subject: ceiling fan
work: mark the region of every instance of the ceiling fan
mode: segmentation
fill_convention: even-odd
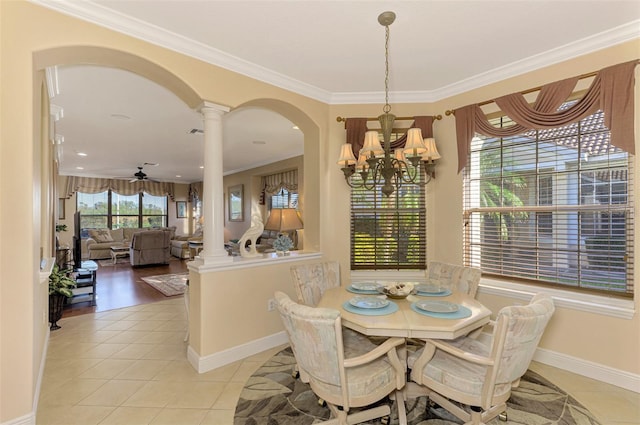
[[[143,180],[156,181],[154,180],[149,178],[145,172],[144,174],[143,167],[145,165],[150,165],[155,166],[159,164],[151,163],[144,163],[143,166],[138,166],[138,171],[132,175],[135,176],[130,180],[129,181],[130,183],[138,181],[145,181]]]

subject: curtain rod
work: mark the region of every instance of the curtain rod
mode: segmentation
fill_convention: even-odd
[[[577,76],[578,80],[596,76],[599,71],[595,71],[593,72],[587,73]],[[540,86],[532,88],[520,92],[520,94],[524,95],[535,92],[541,90],[543,86]],[[478,106],[482,106],[496,102],[494,98],[493,100],[489,100],[479,103],[478,102]],[[455,115],[453,110],[446,110],[445,113],[446,116]]]
[[[415,119],[415,115],[411,117],[396,117],[395,120],[411,120]],[[337,122],[344,122],[346,123],[347,118],[341,117],[339,116],[336,118]],[[443,116],[439,114],[432,117],[436,120],[441,120]],[[364,118],[368,121],[378,121],[378,117],[374,117],[372,118]]]

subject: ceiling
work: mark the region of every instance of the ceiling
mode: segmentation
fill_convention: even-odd
[[[379,13],[392,9],[398,16],[390,28],[389,79],[390,102],[431,102],[554,63],[640,37],[640,1],[451,1],[270,1],[218,0],[110,1],[32,0],[33,2],[145,40],[330,104],[384,102],[384,28],[376,21]],[[84,66],[58,68],[59,92],[51,101],[62,108],[64,117],[57,122],[56,132],[64,137],[62,174],[129,177],[145,162],[160,164],[143,168],[150,178],[187,183],[202,179],[202,134],[189,131],[202,128],[200,115],[188,108],[164,88],[125,71]],[[224,169],[227,174],[302,153],[302,134],[283,118],[263,109],[233,111],[224,117]]]

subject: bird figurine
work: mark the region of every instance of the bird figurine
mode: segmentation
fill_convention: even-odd
[[[261,254],[257,252],[257,240],[262,234],[264,230],[264,225],[261,216],[258,214],[252,214],[251,226],[242,236],[239,241],[239,251],[241,256],[247,258],[255,257],[261,255]],[[247,241],[252,241],[248,249],[245,245]]]

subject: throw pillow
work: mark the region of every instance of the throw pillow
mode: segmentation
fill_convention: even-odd
[[[89,236],[97,242],[99,243],[108,242],[113,242],[113,239],[108,229],[95,229],[89,231]]]

